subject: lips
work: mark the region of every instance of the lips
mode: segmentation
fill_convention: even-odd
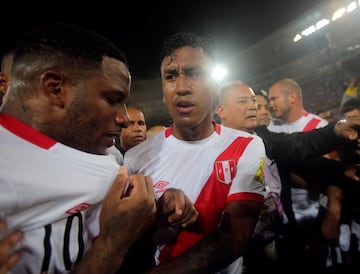
[[[186,114],[191,112],[193,110],[194,106],[194,104],[192,102],[188,101],[179,101],[181,102],[177,102],[176,107],[176,108],[180,114],[181,113]]]
[[[255,119],[258,117],[255,115],[250,115],[245,118],[249,119]]]
[[[145,140],[144,136],[134,136],[133,139],[137,141],[141,141]]]

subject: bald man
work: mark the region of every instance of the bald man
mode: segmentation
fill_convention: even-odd
[[[127,128],[122,128],[120,136],[118,142],[115,144],[122,154],[123,156],[127,150],[136,145],[142,142],[146,139],[146,135],[147,127],[144,115],[142,111],[134,107],[128,107],[127,111],[129,119],[129,124]]]

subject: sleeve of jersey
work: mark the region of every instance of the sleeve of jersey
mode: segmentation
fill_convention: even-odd
[[[265,149],[264,144],[261,138],[257,136],[253,136],[255,137],[248,145],[244,152],[238,160],[236,174],[233,180],[229,193],[228,198],[228,202],[238,200],[251,200],[255,201],[264,202],[265,187],[264,184],[264,175],[265,153]]]

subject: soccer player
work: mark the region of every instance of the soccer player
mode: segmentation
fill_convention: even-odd
[[[158,265],[153,271],[157,273],[212,273],[224,269],[231,264],[231,273],[239,273],[241,266],[241,257],[252,234],[264,201],[263,168],[265,153],[263,142],[258,136],[223,127],[213,121],[212,106],[217,87],[211,77],[211,71],[213,63],[213,56],[207,40],[192,33],[178,33],[165,41],[162,57],[161,70],[163,98],[174,123],[162,132],[148,139],[127,151],[124,158],[124,163],[129,169],[129,173],[143,173],[152,177],[155,194],[158,197],[167,189],[172,187],[182,189],[194,204],[200,215],[197,223],[187,228],[172,229],[174,239],[158,239],[156,258]]]
[[[120,130],[128,124],[125,102],[129,94],[131,78],[125,57],[120,50],[109,41],[95,33],[77,26],[59,23],[40,27],[32,31],[19,40],[15,48],[10,85],[0,112],[0,171],[0,217],[6,221],[6,229],[3,221],[0,237],[0,271],[7,271],[14,266],[10,273],[113,273],[120,267],[126,254],[132,245],[155,220],[156,206],[150,177],[139,174],[128,175],[125,167],[119,168],[114,156],[108,152]],[[165,205],[165,211],[169,211],[169,222],[184,220],[183,225],[193,222],[190,206],[182,192],[171,190],[166,194],[171,202]],[[19,257],[8,246],[21,239],[17,247],[21,252],[20,260],[13,264]],[[13,231],[21,231],[22,238],[14,236]]]

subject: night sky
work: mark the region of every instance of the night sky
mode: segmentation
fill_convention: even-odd
[[[17,7],[6,6],[2,7],[3,18],[2,25],[1,51],[10,46],[17,37],[37,25],[53,21],[62,21],[79,24],[92,29],[110,39],[124,51],[128,59],[132,75],[134,80],[151,78],[159,76],[159,52],[164,38],[178,31],[190,31],[205,35],[213,39],[224,56],[232,54],[251,45],[304,13],[317,4],[326,2],[326,0],[280,0],[264,1],[256,0],[246,1],[210,0],[156,1],[152,0],[144,1],[113,1],[109,3],[102,1],[89,1],[85,5],[73,0],[70,5],[64,2],[49,2],[45,4],[38,4],[32,1],[21,5],[22,15]]]

